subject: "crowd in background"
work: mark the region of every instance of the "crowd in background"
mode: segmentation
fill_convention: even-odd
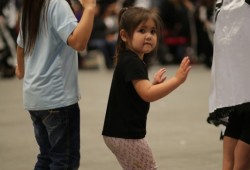
[[[189,55],[193,63],[199,63],[204,64],[207,68],[211,67],[213,52],[213,13],[215,4],[215,0],[139,0],[97,0],[96,14],[93,31],[86,50],[79,53],[79,69],[98,68],[98,62],[94,62],[96,51],[103,57],[104,64],[107,69],[114,69],[113,58],[115,52],[115,48],[117,33],[117,17],[119,10],[123,7],[136,6],[140,6],[158,11],[162,19],[163,23],[162,35],[160,38],[160,44],[157,55],[155,56],[154,63],[162,64],[162,65],[179,63],[185,55]],[[16,40],[19,27],[18,15],[22,0],[1,0],[0,5],[0,76],[6,78],[14,77],[14,71],[16,56]],[[72,7],[78,21],[81,17],[82,11],[83,10],[78,0],[72,0]],[[91,65],[86,64],[89,60],[94,61]]]

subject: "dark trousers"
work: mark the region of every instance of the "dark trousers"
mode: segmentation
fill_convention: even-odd
[[[29,111],[33,122],[35,137],[40,149],[40,152],[37,157],[37,161],[34,170],[76,170],[79,168],[80,156],[80,112],[79,108],[78,103],[73,105],[61,108],[51,110],[33,111]]]

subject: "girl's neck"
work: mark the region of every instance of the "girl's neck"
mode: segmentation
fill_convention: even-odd
[[[143,61],[144,55],[145,54],[139,54],[132,49],[130,48],[127,49],[131,51],[134,53]]]

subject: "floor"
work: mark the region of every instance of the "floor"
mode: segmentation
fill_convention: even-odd
[[[175,91],[166,97],[158,101],[152,103],[148,117],[147,132],[146,138],[151,146],[160,170],[221,170],[222,148],[222,143],[219,139],[220,129],[205,122],[208,115],[208,102],[210,78],[210,70],[201,65],[194,65],[186,82]],[[80,170],[119,170],[121,169],[115,158],[105,145],[102,138],[101,133],[107,101],[113,70],[107,70],[101,67],[99,70],[79,70],[79,76],[82,98],[79,103],[81,110],[81,163]],[[22,82],[14,78],[12,79],[0,79],[0,164],[0,170],[29,170],[33,169],[38,149],[33,133],[33,127],[28,113],[23,109],[22,100]],[[177,69],[177,65],[167,65],[167,74],[169,78],[174,75]],[[149,70],[150,79],[156,70],[164,66],[154,65]]]

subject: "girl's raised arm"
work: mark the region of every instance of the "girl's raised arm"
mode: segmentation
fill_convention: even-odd
[[[148,102],[152,102],[164,97],[170,93],[183,83],[186,79],[191,68],[190,63],[190,61],[188,57],[185,57],[182,61],[174,77],[164,82],[157,84],[153,84],[148,80],[133,80],[133,84],[137,92],[142,99]]]
[[[95,14],[96,0],[82,0],[80,1],[84,9],[83,12],[81,19],[78,24],[74,31],[72,33],[68,38],[67,42],[69,46],[70,46],[76,50],[81,51],[85,49],[86,47],[92,31],[94,18]]]

